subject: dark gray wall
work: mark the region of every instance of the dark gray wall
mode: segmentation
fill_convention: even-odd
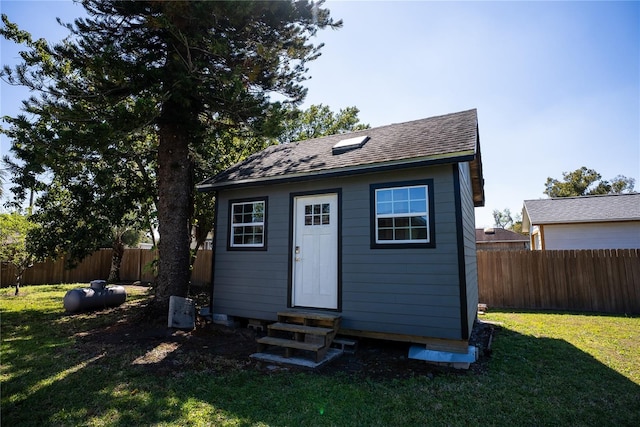
[[[478,283],[475,232],[475,215],[469,165],[468,163],[461,163],[459,167],[461,206],[463,232],[464,260],[465,268],[466,290],[467,330],[470,334],[477,314],[478,296]]]
[[[342,192],[342,328],[357,330],[450,339],[461,339],[460,281],[458,259],[454,190],[454,173],[451,165],[429,167],[287,184],[271,185],[218,192],[219,208],[215,262],[214,312],[237,316],[275,321],[276,312],[287,308],[289,265],[289,210],[291,193],[340,188]],[[398,182],[418,179],[433,179],[436,248],[370,249],[370,184]],[[227,251],[228,199],[269,196],[267,216],[268,226],[267,251]],[[474,223],[469,228],[469,237],[475,249]],[[477,287],[466,299],[477,300]],[[466,178],[461,186],[471,188]],[[467,275],[474,276],[474,271],[467,270]],[[466,205],[468,197],[462,199]]]

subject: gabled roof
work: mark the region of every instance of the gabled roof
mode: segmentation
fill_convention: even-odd
[[[611,222],[640,220],[640,193],[634,194],[623,194],[557,198],[532,200],[525,200],[523,211],[523,229],[529,230],[530,225],[599,222]]]
[[[492,228],[488,229],[475,229],[476,243],[496,242],[500,242],[529,241],[529,237],[512,231],[501,228]]]
[[[330,136],[287,144],[270,146],[198,185],[199,190],[206,191],[224,188],[259,185],[276,182],[305,180],[329,176],[341,176],[380,170],[461,162],[470,162],[475,206],[484,206],[484,191],[476,109],[349,133]],[[368,136],[363,144],[349,150],[332,151],[333,146],[346,139]]]

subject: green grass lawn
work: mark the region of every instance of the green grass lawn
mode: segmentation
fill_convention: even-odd
[[[90,355],[78,349],[77,337],[117,323],[122,313],[65,315],[62,306],[63,293],[77,285],[23,287],[21,295],[14,298],[12,289],[0,289],[1,339],[1,421],[3,426],[87,425],[99,426],[177,425],[184,426],[384,426],[463,425],[640,426],[640,317],[523,312],[491,312],[481,319],[503,324],[494,337],[491,356],[485,373],[447,373],[401,380],[356,379],[348,375],[322,375],[310,372],[260,372],[249,368],[231,367],[225,372],[177,368],[171,375],[155,376],[152,369],[141,369],[130,362],[136,355],[117,356],[96,346]],[[128,302],[144,299],[145,295],[128,295]]]

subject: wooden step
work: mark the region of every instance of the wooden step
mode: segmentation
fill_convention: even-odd
[[[278,312],[277,315],[280,320],[288,318],[292,320],[299,319],[306,319],[324,321],[334,321],[340,319],[340,315],[331,314],[327,313],[305,312],[301,311],[287,311],[283,312]]]
[[[300,311],[291,311],[277,312],[278,322],[267,326],[268,336],[257,339],[259,353],[263,351],[266,346],[275,346],[284,348],[286,357],[291,357],[294,350],[303,350],[315,353],[315,362],[320,362],[326,355],[339,328],[341,316],[336,314]],[[288,333],[289,337],[284,337]]]
[[[323,348],[325,345],[318,343],[311,343],[293,340],[281,338],[271,337],[267,337],[269,336],[257,339],[258,344],[270,345],[288,348],[293,348],[302,350],[313,351],[317,351]]]
[[[290,358],[293,354],[293,349],[304,350],[315,353],[315,360],[317,364],[324,358],[329,348],[322,343],[307,342],[273,337],[266,336],[258,339],[258,353],[263,352],[267,345],[282,347],[285,349],[285,357]]]
[[[341,317],[340,315],[334,314],[313,312],[295,311],[285,311],[277,313],[279,323],[291,323],[312,326],[330,328],[337,331],[339,328]]]
[[[297,324],[276,322],[267,326],[269,330],[273,330],[307,334],[312,335],[327,335],[333,332],[333,329],[329,328],[309,326],[301,325]]]

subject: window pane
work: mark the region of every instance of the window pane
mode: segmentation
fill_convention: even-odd
[[[413,187],[409,189],[410,195],[410,199],[413,200],[426,200],[426,189],[425,185],[420,187]]]
[[[324,225],[328,225],[330,223],[329,218],[330,218],[328,214],[323,214],[322,217],[322,224]]]
[[[426,200],[422,200],[418,201],[412,200],[410,203],[410,212],[415,213],[422,212],[426,212]]]
[[[409,240],[409,235],[410,237],[409,230],[407,229],[396,229],[395,232],[395,240]]]
[[[312,205],[305,205],[305,214],[308,215],[313,213],[312,211],[313,207]]]
[[[242,214],[243,210],[243,205],[239,204],[235,204],[233,208],[233,213],[236,214]]]
[[[392,200],[392,191],[390,190],[377,190],[376,194],[377,200],[377,202],[391,202]]]
[[[426,228],[415,228],[411,230],[411,239],[414,240],[426,240],[427,238],[427,232]]]
[[[409,219],[408,217],[404,217],[402,218],[395,218],[395,226],[398,227],[409,227]]]
[[[403,202],[394,202],[393,209],[393,213],[397,214],[408,213],[409,213],[409,203],[405,201]]]
[[[393,240],[393,230],[389,229],[380,229],[378,232],[378,240]]]
[[[405,201],[409,199],[409,192],[407,188],[403,188],[401,189],[394,189],[393,192],[393,200],[396,201]]]
[[[392,214],[392,203],[389,203],[385,202],[383,203],[378,203],[377,212],[378,215]]]
[[[256,204],[253,211],[252,218],[253,222],[263,222],[264,218],[264,209],[262,204]]]
[[[312,215],[305,215],[305,225],[312,225],[313,221],[312,219]]]
[[[330,213],[330,204],[323,204],[322,207],[322,213],[326,214]]]
[[[320,225],[320,216],[318,215],[314,215],[313,220],[313,224],[316,225]]]
[[[379,218],[378,221],[378,226],[379,228],[388,227],[392,227],[393,225],[393,219],[391,218]]]
[[[425,227],[427,222],[426,221],[426,216],[419,216],[417,217],[411,217],[411,226],[415,227],[418,226]]]

